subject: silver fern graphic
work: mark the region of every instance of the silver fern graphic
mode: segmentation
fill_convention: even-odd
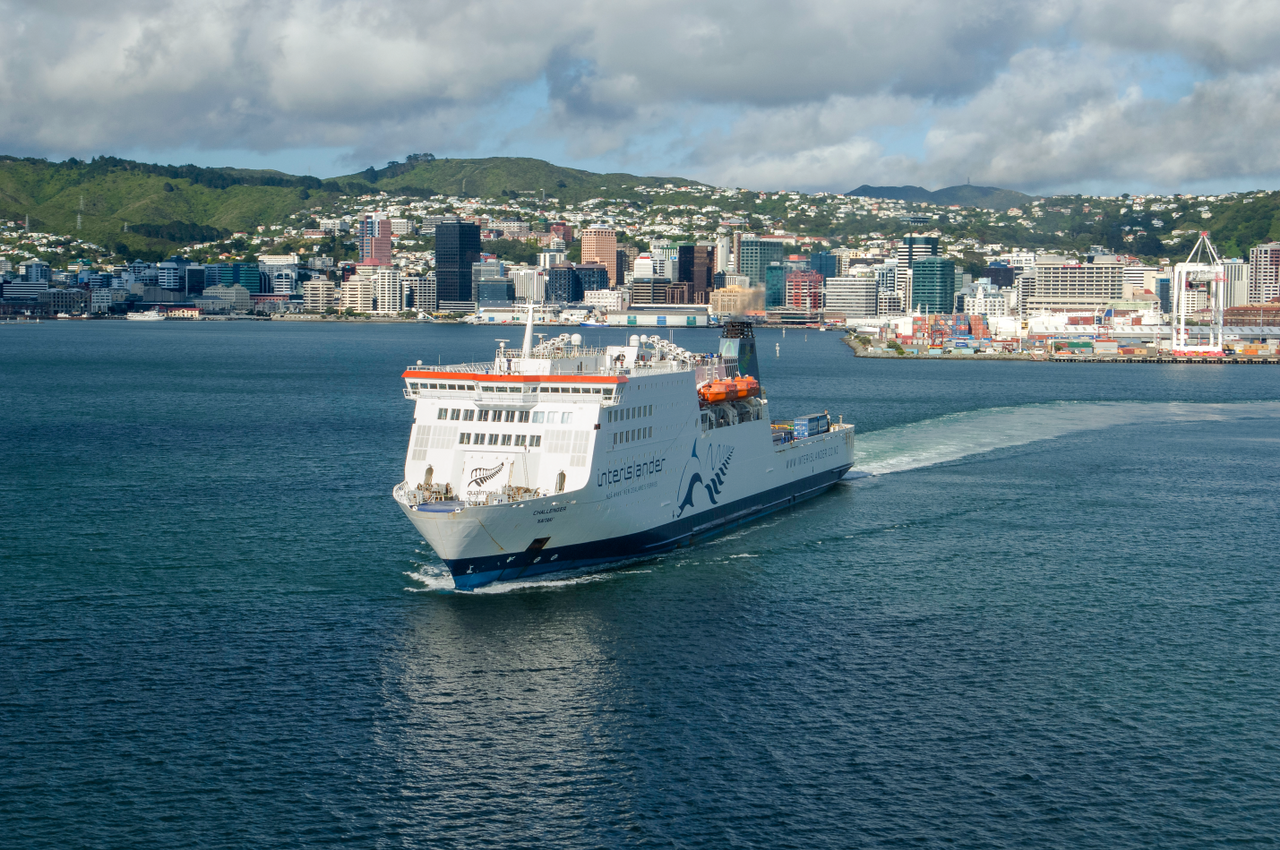
[[[481,486],[499,474],[505,466],[505,461],[494,468],[477,468],[470,471],[472,477],[468,486],[475,487]]]

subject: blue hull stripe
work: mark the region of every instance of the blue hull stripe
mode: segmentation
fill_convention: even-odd
[[[507,581],[581,568],[669,551],[683,545],[689,545],[765,515],[818,495],[837,483],[850,467],[846,465],[821,473],[660,526],[625,536],[558,547],[550,546],[538,552],[509,553],[478,558],[446,561],[458,589],[473,589],[498,581]]]

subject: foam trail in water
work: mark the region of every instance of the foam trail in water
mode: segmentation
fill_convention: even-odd
[[[1059,437],[1072,433],[1140,423],[1158,424],[1250,418],[1280,418],[1280,401],[1226,404],[1114,402],[1055,402],[1055,403],[964,412],[860,435],[855,442],[855,469],[846,478],[905,471],[1000,449]]]
[[[572,572],[525,580],[498,582],[465,592],[480,594],[498,594],[529,590],[558,590],[578,585],[609,580],[616,576],[647,573],[651,570],[637,569],[614,569],[602,571],[598,567],[590,572]],[[418,570],[405,573],[410,578],[421,583],[422,587],[409,587],[404,589],[413,592],[452,592],[456,590],[452,577],[443,566],[421,565]]]

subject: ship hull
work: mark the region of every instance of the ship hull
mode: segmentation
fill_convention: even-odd
[[[444,560],[458,589],[471,590],[496,582],[524,579],[556,573],[577,571],[659,554],[697,543],[820,495],[836,485],[851,466],[843,465],[832,469],[704,511],[696,515],[623,536],[596,539],[562,546],[550,546],[537,552],[501,553]],[[419,513],[409,506],[401,505],[414,526],[420,526]]]

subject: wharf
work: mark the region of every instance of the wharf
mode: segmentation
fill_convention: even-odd
[[[1146,356],[1130,355],[1104,356],[1054,355],[1045,362],[1129,363],[1180,364],[1233,364],[1242,365],[1263,364],[1280,365],[1280,355],[1229,355],[1221,357],[1177,356],[1169,354]]]
[[[862,345],[854,338],[846,337],[845,341],[857,357],[876,359],[909,360],[1020,361],[1053,362],[1176,364],[1267,365],[1280,365],[1280,354],[1230,355],[1220,357],[1188,356],[1176,356],[1166,352],[1152,355],[1073,355],[1061,354],[1049,355],[1033,352],[964,354],[897,354],[891,350],[870,349]]]

